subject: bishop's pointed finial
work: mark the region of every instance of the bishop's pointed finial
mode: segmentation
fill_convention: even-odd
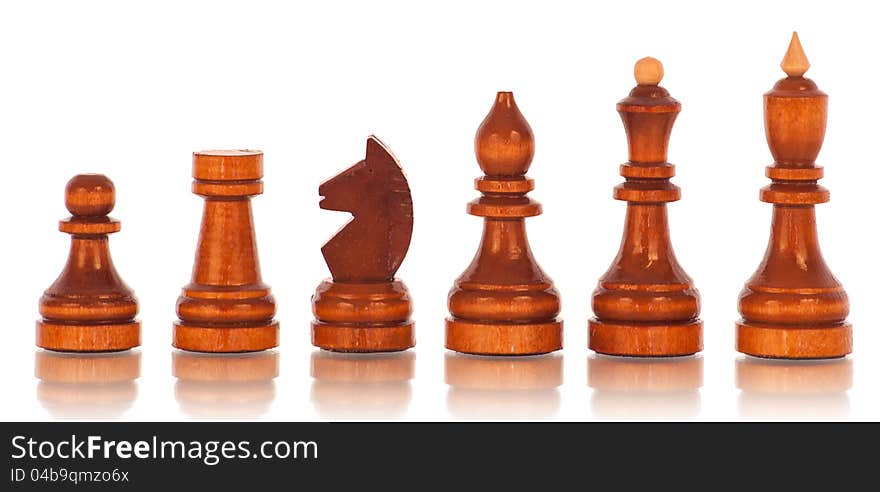
[[[790,77],[802,77],[806,71],[811,67],[802,47],[796,30],[792,35],[791,41],[787,51],[780,65],[783,71]]]
[[[512,92],[498,92],[494,105],[478,129],[475,139],[475,152],[478,163],[486,176],[522,176],[528,171],[534,155],[535,147],[532,129],[515,102]]]
[[[634,67],[634,75],[638,85],[648,85],[655,86],[660,83],[664,75],[664,71],[662,63],[657,59],[650,57],[646,57],[637,61]]]

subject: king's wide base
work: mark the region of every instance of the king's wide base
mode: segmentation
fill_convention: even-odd
[[[111,352],[128,350],[140,346],[141,342],[140,333],[140,322],[134,321],[117,324],[84,325],[57,323],[41,320],[36,322],[36,345],[41,348],[54,351],[67,352]]]
[[[787,359],[819,359],[843,357],[852,352],[852,325],[847,322],[834,325],[783,327],[776,325],[765,325],[741,320],[737,322],[736,351],[757,357]]]
[[[322,349],[341,352],[391,352],[405,350],[415,346],[414,322],[410,320],[412,305],[406,285],[399,280],[370,283],[324,281],[318,287],[312,299],[313,311],[316,319],[312,322],[311,329],[312,344]]]
[[[452,318],[446,318],[446,348],[461,353],[480,355],[495,355],[508,356],[545,354],[559,350],[563,347],[563,322],[556,319],[544,322],[511,324],[493,323],[481,323]]]
[[[686,356],[702,351],[703,347],[702,328],[704,323],[699,320],[679,324],[663,323],[651,324],[617,323],[598,320],[594,318],[589,321],[589,348],[597,353],[609,355],[637,357],[663,357]]]
[[[172,344],[176,348],[183,350],[195,352],[226,353],[251,352],[267,350],[278,346],[279,334],[279,324],[276,320],[266,324],[242,326],[224,326],[198,325],[179,321],[174,323]]]

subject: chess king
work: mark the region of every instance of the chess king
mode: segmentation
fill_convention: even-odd
[[[743,318],[736,323],[736,349],[742,353],[767,358],[801,359],[842,357],[852,351],[852,327],[846,320],[849,310],[848,297],[841,284],[830,271],[820,251],[814,205],[830,201],[830,193],[817,183],[824,173],[824,168],[814,165],[825,136],[828,96],[804,75],[810,66],[795,32],[781,66],[787,76],[779,80],[764,96],[765,134],[774,162],[766,168],[766,176],[773,181],[759,192],[761,201],[773,204],[772,228],[769,243],[763,260],[740,294],[738,308]]]
[[[409,248],[413,225],[412,199],[406,177],[396,159],[380,140],[373,136],[367,139],[366,158],[319,185],[320,207],[326,210],[350,212],[353,218],[322,246],[322,253],[333,278],[322,281],[312,298],[314,319],[311,332],[313,345],[327,350],[345,352],[388,352],[408,349],[415,345],[414,324],[411,320],[412,304],[407,288],[395,275]]]

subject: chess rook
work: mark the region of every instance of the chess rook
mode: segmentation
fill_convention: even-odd
[[[67,184],[65,192],[65,204],[72,216],[59,222],[59,231],[71,234],[71,245],[67,263],[57,280],[44,292],[39,302],[39,311],[42,317],[36,324],[36,345],[49,350],[79,352],[103,352],[127,350],[140,345],[140,322],[134,319],[138,312],[138,303],[132,291],[123,281],[115,269],[110,255],[108,235],[119,231],[121,226],[119,221],[108,216],[115,206],[115,188],[113,182],[105,176],[97,174],[84,174],[73,177]]]
[[[322,253],[333,278],[322,281],[312,298],[312,306],[315,319],[311,326],[312,345],[328,350],[344,352],[385,352],[405,350],[415,345],[414,324],[410,318],[413,308],[407,288],[395,275],[409,248],[413,225],[412,199],[406,178],[398,162],[381,141],[372,135],[367,141],[365,159],[319,185],[319,194],[323,197],[320,204],[321,209],[349,212],[353,219],[323,245]]]
[[[278,345],[279,325],[274,319],[276,308],[269,286],[262,282],[255,238],[250,198],[263,192],[263,155],[260,151],[243,150],[239,151],[210,151],[193,153],[193,193],[204,198],[204,207],[191,282],[183,288],[176,307],[179,321],[175,322],[173,332],[173,346],[184,350],[202,352],[245,352],[265,350]]]
[[[811,80],[803,76],[810,66],[795,32],[781,66],[787,77],[780,80],[764,96],[764,113],[766,138],[775,162],[766,168],[766,175],[773,182],[760,191],[761,201],[773,204],[772,230],[764,259],[739,296],[739,311],[743,318],[736,323],[736,347],[739,352],[759,357],[797,359],[842,357],[852,351],[852,327],[846,320],[849,310],[848,297],[841,284],[830,271],[820,251],[814,205],[830,201],[829,191],[817,184],[825,170],[814,164],[823,142],[826,126],[828,96]]]
[[[592,306],[595,317],[589,321],[589,347],[598,353],[627,356],[649,357],[690,355],[702,350],[702,322],[700,318],[700,297],[692,281],[676,259],[670,239],[666,203],[680,200],[680,189],[669,181],[675,175],[675,166],[667,162],[667,148],[673,124],[681,108],[680,103],[669,95],[667,90],[657,85],[662,80],[663,70],[660,62],[652,58],[644,58],[635,65],[635,77],[638,85],[617,105],[628,139],[629,161],[620,166],[620,173],[626,180],[614,189],[614,198],[628,202],[623,237],[617,256],[592,295]]]
[[[499,91],[493,107],[477,131],[475,142],[476,158],[485,176],[475,180],[475,187],[483,195],[467,205],[468,213],[485,219],[482,241],[471,264],[455,282],[448,295],[448,307],[451,315],[446,321],[446,347],[457,352],[490,355],[522,355],[548,353],[562,348],[562,321],[557,318],[560,311],[560,298],[551,280],[541,269],[534,258],[526,235],[525,218],[540,215],[541,205],[525,195],[534,188],[533,180],[525,177],[534,155],[534,139],[530,126],[518,109],[512,93]]]

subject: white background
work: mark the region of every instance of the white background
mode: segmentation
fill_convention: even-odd
[[[0,417],[17,421],[77,417],[158,420],[223,417],[286,420],[387,418],[416,420],[533,418],[538,419],[877,419],[880,415],[880,338],[875,298],[878,266],[876,133],[880,113],[877,15],[871,2],[765,2],[716,5],[709,2],[507,2],[302,2],[4,2],[0,8],[0,125],[4,216],[0,296],[5,317],[0,356],[4,394]],[[831,98],[827,137],[819,159],[833,201],[817,207],[825,258],[850,295],[856,352],[848,359],[827,365],[777,364],[764,368],[739,361],[752,382],[738,389],[733,338],[737,293],[759,263],[767,241],[771,206],[757,199],[770,158],[763,133],[761,94],[783,75],[778,65],[796,28],[813,67],[808,73]],[[590,294],[618,250],[625,205],[610,198],[619,163],[626,161],[626,140],[614,105],[633,87],[632,63],[647,55],[661,59],[667,72],[662,84],[684,105],[672,135],[669,158],[677,167],[683,199],[670,205],[671,234],[679,259],[702,293],[706,348],[699,360],[596,366],[589,385],[586,334]],[[472,151],[473,136],[498,90],[512,90],[536,137],[533,198],[544,204],[544,215],[527,221],[535,255],[562,294],[566,344],[558,359],[486,361],[490,372],[519,374],[503,383],[478,375],[483,390],[447,386],[443,328],[448,288],[473,257],[482,221],[464,213],[479,172]],[[399,273],[414,297],[418,344],[411,355],[384,362],[367,356],[344,361],[355,374],[374,377],[390,365],[415,364],[415,379],[379,384],[330,382],[331,375],[310,375],[310,295],[327,272],[319,248],[347,218],[318,208],[318,183],[363,158],[366,137],[374,132],[394,151],[408,175],[416,212],[411,249]],[[265,151],[265,193],[253,202],[263,278],[274,288],[282,332],[278,378],[247,385],[182,383],[172,376],[170,339],[176,297],[190,275],[202,204],[190,191],[191,151],[212,148],[253,148]],[[55,227],[64,216],[63,191],[67,179],[81,172],[104,172],[115,181],[122,231],[110,240],[116,268],[140,298],[143,327],[140,379],[120,385],[58,386],[34,378],[34,323],[39,295],[62,270],[70,240]],[[212,363],[235,369],[236,360],[214,358]],[[543,376],[526,385],[534,368]]]

